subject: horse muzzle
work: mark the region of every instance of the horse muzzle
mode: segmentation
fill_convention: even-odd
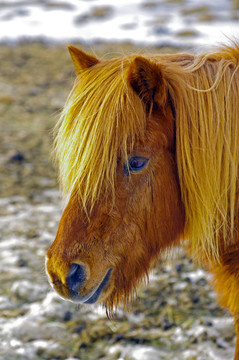
[[[110,286],[110,281],[113,268],[109,267],[105,274],[99,278],[95,279],[90,278],[90,272],[87,266],[82,264],[74,263],[71,264],[69,269],[65,276],[60,274],[60,270],[53,271],[52,266],[48,258],[46,261],[46,269],[50,282],[50,283],[60,296],[66,299],[76,303],[93,304],[102,301],[106,296],[107,291]],[[55,268],[61,269],[59,266]]]
[[[102,281],[96,287],[91,289],[86,295],[80,295],[80,291],[82,287],[83,287],[86,280],[84,268],[83,266],[75,263],[74,262],[71,266],[69,273],[66,279],[66,282],[70,290],[70,298],[72,301],[81,303],[90,304],[96,303],[99,298],[101,294],[107,286],[109,282],[112,271],[112,268],[109,268]]]

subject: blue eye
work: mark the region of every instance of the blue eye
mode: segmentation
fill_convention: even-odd
[[[149,160],[150,159],[140,156],[132,156],[128,158],[128,163],[126,164],[124,164],[123,172],[128,176],[129,176],[129,173],[135,173],[141,171],[147,164]]]

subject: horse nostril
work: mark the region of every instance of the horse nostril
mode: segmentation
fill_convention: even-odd
[[[85,271],[83,266],[75,263],[72,263],[70,270],[66,279],[67,284],[72,291],[77,292],[78,292],[81,287],[85,281]]]

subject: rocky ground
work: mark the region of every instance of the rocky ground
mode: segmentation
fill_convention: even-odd
[[[73,68],[65,46],[49,46],[38,42],[18,44],[12,47],[5,45],[0,45],[0,225],[0,271],[1,275],[0,296],[0,360],[76,359],[85,360],[94,359],[117,360],[206,360],[233,359],[235,337],[232,318],[218,306],[207,275],[180,251],[178,257],[171,262],[163,261],[153,272],[148,286],[143,286],[131,312],[126,314],[120,309],[114,320],[108,320],[103,310],[98,307],[77,306],[62,300],[50,289],[44,270],[44,254],[53,240],[62,209],[62,205],[57,187],[56,172],[50,159],[50,151],[52,140],[52,129],[69,91],[74,78]],[[140,51],[129,44],[122,44],[118,46],[97,43],[93,49],[99,56],[105,53],[111,56],[120,52]],[[156,51],[175,51],[164,48]]]

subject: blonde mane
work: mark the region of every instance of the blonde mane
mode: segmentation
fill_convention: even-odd
[[[146,124],[146,118],[144,108],[142,103],[127,81],[127,69],[129,64],[129,60],[116,59],[99,63],[96,67],[85,70],[75,84],[63,111],[60,121],[56,128],[57,132],[55,143],[56,154],[59,161],[60,182],[65,193],[77,193],[86,209],[90,210],[103,192],[108,193],[109,189],[114,196],[114,187],[118,158],[127,156],[128,147],[132,148],[136,138],[143,135]]]
[[[184,80],[188,86],[181,86],[174,92],[174,101],[176,109],[177,161],[182,197],[186,212],[186,226],[187,236],[191,243],[193,253],[199,260],[210,259],[219,260],[219,248],[233,243],[233,237],[238,229],[234,228],[236,215],[238,218],[238,204],[236,200],[238,188],[239,142],[239,47],[233,48],[228,47],[217,53],[208,53],[197,57],[194,63],[184,69]]]
[[[199,259],[206,257],[218,259],[220,240],[232,239],[234,231],[234,220],[238,210],[238,204],[236,204],[238,167],[239,135],[238,113],[239,109],[239,46],[233,48],[225,48],[219,52],[203,54],[195,57],[180,54],[176,55],[146,56],[161,65],[174,106],[176,117],[176,147],[178,172],[183,201],[186,213],[186,224],[185,235],[191,240],[193,253]],[[110,191],[114,194],[117,165],[119,158],[126,158],[128,150],[133,148],[135,140],[143,137],[146,126],[146,115],[145,106],[127,81],[128,69],[133,57],[128,57],[100,62],[95,66],[84,71],[75,84],[63,111],[57,130],[55,149],[59,164],[60,181],[65,192],[77,193],[85,208],[91,208],[101,195]]]

